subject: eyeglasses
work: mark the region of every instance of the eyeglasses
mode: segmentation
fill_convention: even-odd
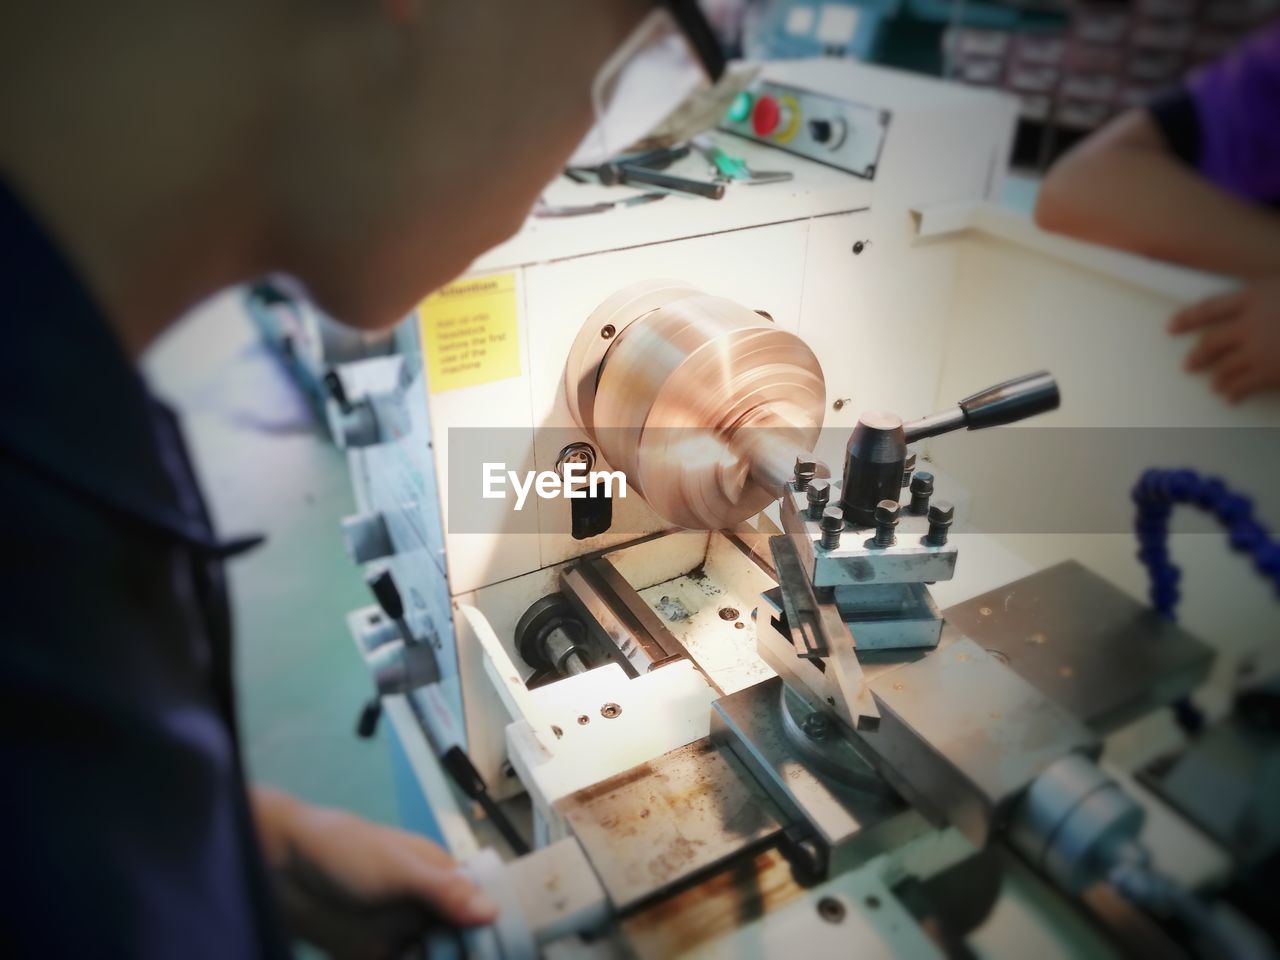
[[[712,84],[718,82],[725,72],[727,62],[722,49],[710,23],[696,0],[661,0],[662,4],[668,8],[673,18],[689,42]]]
[[[708,111],[720,117],[728,101],[721,105],[717,101],[738,93],[733,87],[734,70],[729,67],[711,23],[697,0],[655,0],[652,9],[598,71],[590,94],[596,123],[569,160],[569,166],[596,166],[623,151],[654,138],[667,144],[686,138],[691,116],[699,128]]]

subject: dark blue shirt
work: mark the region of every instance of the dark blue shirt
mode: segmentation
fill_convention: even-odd
[[[138,958],[243,958],[287,955],[251,820],[233,714],[230,623],[221,560],[249,544],[216,540],[173,414],[154,400],[74,272],[13,195],[0,184],[0,551],[0,921],[0,954]]]

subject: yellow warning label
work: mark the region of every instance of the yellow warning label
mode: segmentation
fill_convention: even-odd
[[[443,287],[424,300],[419,309],[420,332],[430,392],[437,393],[518,376],[520,371],[516,274],[509,273],[461,280]]]

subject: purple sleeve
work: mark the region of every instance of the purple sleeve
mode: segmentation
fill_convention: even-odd
[[[1280,202],[1280,20],[1258,32],[1228,56],[1193,74],[1187,84],[1196,108],[1200,132],[1198,166],[1203,175],[1221,187],[1246,199],[1267,203]]]

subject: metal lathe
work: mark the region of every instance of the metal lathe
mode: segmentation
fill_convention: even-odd
[[[413,793],[430,807],[452,852],[503,906],[498,922],[479,931],[442,932],[429,953],[509,958],[578,956],[1231,956],[1275,955],[1256,915],[1269,858],[1279,849],[1273,703],[1265,658],[1241,656],[1249,641],[1275,640],[1274,596],[1237,598],[1206,567],[1219,568],[1226,546],[1197,547],[1206,594],[1187,595],[1181,625],[1224,624],[1224,639],[1198,636],[1148,606],[1128,529],[1137,466],[1221,467],[1190,450],[1174,465],[1112,457],[1123,483],[1104,486],[1088,463],[1056,460],[1081,438],[1119,428],[1267,426],[1276,409],[1224,410],[1176,374],[1177,355],[1147,345],[1152,326],[1216,280],[1042,234],[987,204],[999,191],[1014,106],[998,97],[849,63],[771,64],[747,94],[777,107],[787,126],[764,134],[732,116],[665,173],[708,179],[710,157],[727,150],[751,169],[789,175],[729,183],[719,199],[621,185],[549,184],[544,204],[518,235],[426,302],[398,330],[387,354],[334,366],[328,416],[347,451],[359,510],[343,523],[375,600],[348,623],[376,685],[360,724],[369,731],[382,715],[405,762]],[[1072,503],[1122,516],[1121,526],[1081,527]],[[1119,374],[1141,360],[1147,388]]]

